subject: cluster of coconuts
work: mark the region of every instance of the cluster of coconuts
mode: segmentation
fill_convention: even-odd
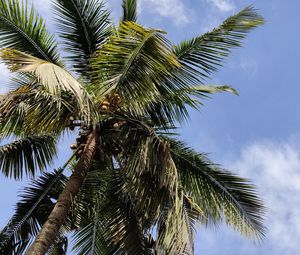
[[[109,111],[112,108],[116,109],[120,108],[121,100],[121,99],[120,95],[116,93],[112,93],[112,94],[106,96],[106,97],[102,103],[101,106],[101,110],[105,112]]]

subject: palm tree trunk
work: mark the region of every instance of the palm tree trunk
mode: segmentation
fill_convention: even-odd
[[[66,219],[69,212],[70,207],[75,197],[79,191],[82,184],[88,172],[97,147],[98,141],[98,136],[96,131],[94,131],[88,135],[87,139],[87,143],[85,147],[78,163],[73,173],[70,177],[62,193],[60,194],[56,204],[44,225],[43,226],[31,247],[27,250],[26,255],[44,255],[49,249],[56,239],[59,233],[60,228]]]

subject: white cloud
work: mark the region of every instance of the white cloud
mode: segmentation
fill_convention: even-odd
[[[245,238],[239,237],[239,234],[232,231],[227,227],[221,227],[217,232],[209,230],[201,229],[198,236],[196,248],[196,254],[209,255],[223,254],[240,255],[254,255],[258,254],[265,255],[296,255],[300,249],[300,195],[300,156],[299,137],[295,136],[289,142],[282,143],[267,141],[261,141],[248,146],[243,149],[239,155],[227,157],[224,166],[243,177],[249,178],[258,188],[260,194],[265,202],[267,208],[266,223],[268,230],[266,237],[263,243],[255,244]]]
[[[150,11],[152,15],[155,14],[161,17],[166,18],[170,18],[176,25],[180,26],[185,25],[192,22],[190,12],[186,6],[184,0],[141,0],[137,2],[139,3],[138,10],[139,12]],[[29,0],[32,1],[39,12],[49,22],[52,18],[50,14],[51,8],[52,0]],[[119,13],[116,13],[116,8],[118,11],[121,4],[121,0],[117,1],[107,1],[108,6],[113,10],[113,17],[119,19]]]
[[[296,254],[300,247],[300,216],[300,150],[293,145],[288,143],[284,144],[268,142],[264,142],[254,144],[243,150],[240,158],[233,164],[232,169],[240,169],[241,176],[249,176],[259,188],[268,208],[267,223],[269,230],[267,240],[278,254]]]
[[[150,11],[148,10],[153,10],[153,14],[154,12],[156,13],[163,17],[167,18],[171,18],[175,24],[179,26],[181,25],[185,25],[192,22],[189,15],[189,11],[182,0],[144,0],[140,1],[142,2],[140,6],[142,12],[145,10]]]
[[[215,6],[219,11],[223,12],[227,12],[231,11],[235,9],[235,6],[233,2],[229,0],[207,0],[207,1]]]

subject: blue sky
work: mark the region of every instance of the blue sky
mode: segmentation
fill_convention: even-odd
[[[300,116],[297,112],[300,107],[299,61],[300,53],[298,48],[300,44],[300,2],[296,0],[283,1],[277,0],[268,1],[261,0],[140,0],[140,21],[145,25],[168,31],[168,38],[175,43],[203,33],[218,25],[223,19],[252,3],[266,19],[266,24],[249,34],[242,48],[234,50],[232,55],[226,62],[223,68],[208,81],[209,84],[228,84],[234,86],[240,93],[239,97],[228,94],[217,95],[205,101],[205,105],[200,112],[191,112],[191,121],[185,124],[181,131],[185,141],[201,152],[207,152],[213,160],[234,172],[251,179],[257,186],[268,207],[266,223],[269,229],[266,240],[260,244],[256,244],[238,235],[225,226],[221,226],[216,230],[208,230],[201,227],[197,236],[195,254],[212,255],[218,254],[229,255],[252,255],[256,254],[291,255],[298,254],[300,247],[300,197]],[[0,227],[8,220],[17,197],[17,190],[22,184],[6,180],[0,176],[1,207],[0,212]],[[39,10],[51,24],[49,0],[33,0]],[[120,17],[120,0],[108,0],[114,17]],[[9,74],[1,65],[0,83],[6,84]],[[65,158],[69,152],[68,143],[60,149]]]

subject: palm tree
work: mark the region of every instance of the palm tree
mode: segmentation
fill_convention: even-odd
[[[136,0],[123,0],[123,15],[117,27],[113,25],[103,2],[95,0],[58,0],[53,2],[60,42],[59,47],[54,36],[47,31],[44,21],[26,2],[15,0],[0,0],[0,58],[16,76],[12,83],[13,89],[1,97],[0,110],[0,133],[2,139],[13,137],[18,140],[0,147],[1,170],[5,176],[20,180],[24,175],[34,177],[37,171],[42,171],[48,168],[55,158],[57,144],[60,137],[71,130],[78,132],[73,155],[63,167],[50,173],[44,173],[25,190],[13,216],[1,233],[0,250],[2,254],[45,254],[50,248],[50,254],[65,254],[68,234],[73,233],[74,249],[79,254],[193,254],[195,233],[197,224],[214,225],[225,219],[227,224],[243,234],[261,239],[264,235],[263,218],[263,206],[254,188],[248,181],[225,170],[210,161],[206,156],[191,149],[178,139],[173,129],[188,118],[188,106],[197,109],[202,106],[201,99],[212,93],[224,91],[236,93],[230,86],[208,86],[203,84],[229,54],[232,48],[240,46],[242,40],[250,30],[263,23],[263,18],[250,6],[228,19],[219,27],[205,34],[174,46],[167,40],[163,31],[143,27],[137,23]],[[71,170],[71,176],[67,177],[63,172],[67,168]]]

